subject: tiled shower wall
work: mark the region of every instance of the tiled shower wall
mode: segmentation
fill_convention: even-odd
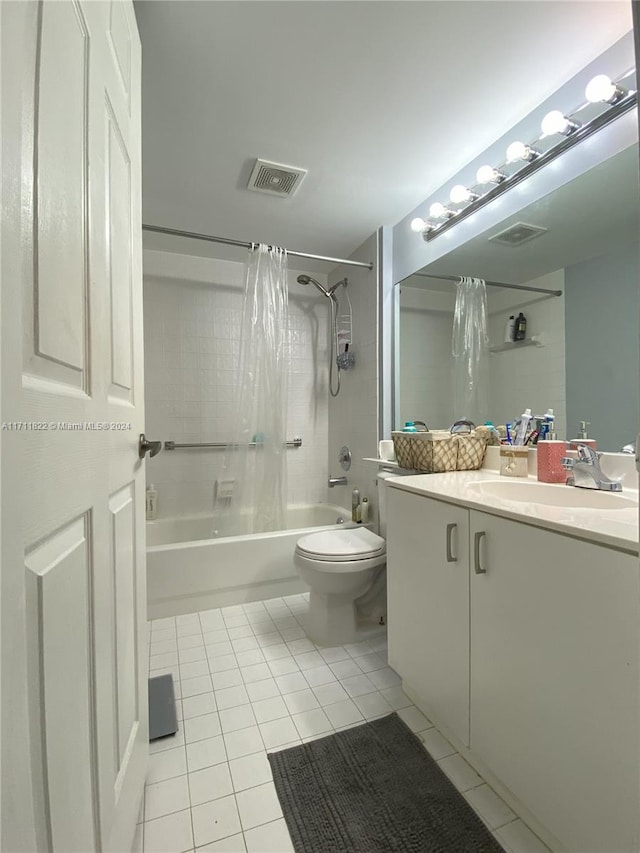
[[[149,438],[182,442],[224,442],[232,439],[234,371],[239,348],[242,296],[246,270],[246,264],[149,250],[144,252],[144,289],[146,434]],[[316,503],[326,499],[328,425],[327,312],[325,301],[313,288],[303,288],[295,282],[297,271],[289,271],[289,300],[291,339],[289,366],[289,400],[287,438],[303,437],[301,449],[288,448],[288,500],[289,504]],[[166,450],[147,462],[147,481],[158,488],[158,517],[169,517],[211,513],[214,487],[225,451],[213,449]],[[322,282],[326,277],[315,275]]]

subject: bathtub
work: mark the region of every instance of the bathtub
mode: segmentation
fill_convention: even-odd
[[[293,559],[296,541],[305,533],[342,526],[336,523],[339,517],[350,524],[350,512],[338,506],[319,504],[294,506],[287,510],[286,528],[280,531],[259,534],[211,538],[214,527],[213,515],[161,519],[147,522],[147,575],[148,619],[155,619],[307,591],[307,587],[297,574]]]

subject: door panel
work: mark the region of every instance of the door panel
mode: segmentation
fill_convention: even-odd
[[[48,817],[47,837],[52,850],[84,852],[96,848],[93,803],[96,794],[92,768],[95,762],[92,722],[91,664],[93,652],[91,629],[91,579],[93,564],[90,551],[90,515],[85,515],[53,533],[27,554],[26,604],[30,628],[30,667],[32,676],[30,702],[32,729],[34,735],[33,766],[36,778],[41,783],[45,812]]]
[[[471,533],[485,532],[480,555],[484,574],[471,573],[471,747],[474,753],[562,844],[564,849],[581,853],[638,850],[638,636],[640,590],[636,557],[604,547],[473,510],[471,514]]]
[[[107,141],[107,165],[109,202],[108,235],[107,242],[108,254],[111,332],[110,336],[111,356],[111,377],[109,394],[130,402],[133,382],[132,371],[132,318],[131,285],[132,275],[131,258],[132,254],[131,245],[132,231],[131,164],[128,151],[111,103],[107,100],[106,107]]]
[[[58,6],[44,3],[41,14],[41,42],[37,84],[36,145],[34,161],[35,229],[33,296],[34,304],[33,324],[29,330],[33,335],[32,371],[86,390],[86,345],[87,337],[85,304],[88,291],[88,198],[87,194],[88,136],[89,39],[84,15],[79,5],[63,3]],[[66,121],[60,121],[60,95],[62,91],[67,102]]]
[[[390,487],[388,501],[388,526],[389,653],[391,665],[399,672],[407,689],[413,694],[426,714],[467,746],[469,737],[469,511],[463,508]]]
[[[5,405],[3,419],[28,424],[9,437],[22,462],[11,483],[1,483],[20,506],[20,524],[11,528],[13,554],[23,553],[27,571],[12,577],[13,602],[25,598],[28,608],[12,622],[10,640],[17,648],[12,676],[13,704],[25,708],[30,735],[14,753],[10,770],[22,791],[33,782],[33,804],[23,798],[22,812],[3,810],[3,833],[16,849],[121,853],[131,847],[145,777],[148,752],[144,508],[144,465],[137,456],[137,435],[144,431],[140,187],[140,45],[130,0],[65,0],[40,3],[32,18],[24,10],[22,52],[13,56],[10,79],[34,81],[23,88],[21,111],[15,129],[20,144],[14,167],[22,186],[12,211],[21,223],[19,273],[2,293],[3,336],[8,306],[22,332],[22,363],[13,351],[9,375],[4,349],[3,394],[8,376],[13,389],[10,412]],[[28,827],[33,825],[38,844],[14,845],[14,838],[29,837]],[[27,645],[23,662],[18,651],[23,637]]]

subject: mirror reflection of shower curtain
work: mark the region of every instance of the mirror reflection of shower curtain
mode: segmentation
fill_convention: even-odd
[[[476,424],[482,424],[488,418],[488,352],[487,307],[486,287],[483,279],[463,277],[457,285],[457,289],[452,338],[452,350],[454,366],[454,409],[456,418],[472,420]]]
[[[239,355],[236,375],[231,430],[232,443],[227,447],[214,504],[216,535],[224,536],[284,529],[287,491],[286,421],[289,353],[288,274],[287,254],[285,250],[260,244],[250,255],[243,300]],[[225,496],[224,491],[231,492],[231,497]]]

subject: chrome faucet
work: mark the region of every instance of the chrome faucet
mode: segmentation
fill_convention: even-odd
[[[336,486],[342,486],[347,485],[347,478],[344,476],[337,477],[333,477],[329,476],[328,481],[328,488],[332,488]]]
[[[567,485],[583,488],[596,489],[617,492],[622,492],[622,483],[611,479],[602,472],[599,461],[602,454],[597,453],[594,449],[584,444],[578,444],[577,449],[578,459],[563,457],[562,464],[565,469],[571,471],[572,475],[567,479]]]

